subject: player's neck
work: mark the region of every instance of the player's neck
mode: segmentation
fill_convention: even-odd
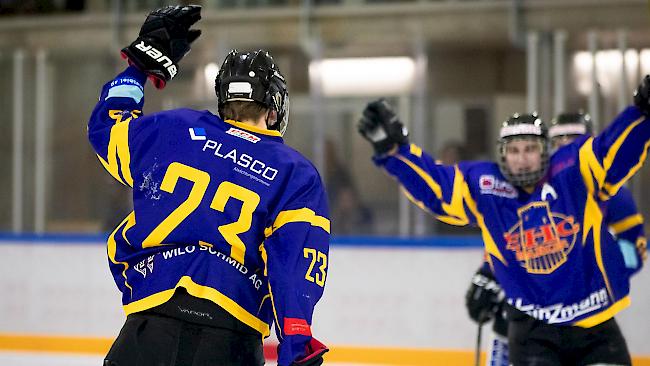
[[[264,130],[268,130],[268,127],[266,122],[267,116],[267,114],[265,114],[256,120],[251,120],[253,119],[238,121],[240,122],[254,127],[258,129]]]

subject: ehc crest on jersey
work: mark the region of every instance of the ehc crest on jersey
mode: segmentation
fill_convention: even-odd
[[[581,225],[575,222],[574,217],[551,212],[548,201],[530,203],[518,210],[519,221],[503,236],[507,242],[506,249],[514,251],[518,261],[529,273],[542,274],[549,274],[566,262],[568,255],[573,248]]]
[[[517,198],[518,193],[514,187],[508,182],[497,179],[492,175],[481,175],[479,179],[479,186],[482,194],[490,194],[507,198]]]

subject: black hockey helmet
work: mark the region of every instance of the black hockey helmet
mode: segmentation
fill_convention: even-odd
[[[549,130],[549,138],[554,139],[552,138],[563,136],[578,136],[587,134],[591,135],[593,132],[593,126],[590,115],[581,112],[577,112],[573,113],[562,113],[555,117],[551,122]]]
[[[267,121],[267,128],[278,131],[283,135],[288,124],[289,104],[289,98],[285,79],[280,72],[273,59],[267,51],[261,50],[250,52],[240,52],[234,49],[226,57],[215,80],[215,89],[220,114],[222,114],[222,108],[225,103],[231,101],[242,101],[257,102],[277,112],[277,119],[273,121]]]
[[[536,184],[546,173],[549,163],[548,132],[543,120],[539,118],[536,112],[529,114],[514,114],[501,124],[498,143],[499,166],[502,173],[510,183],[517,186],[524,187],[530,186]],[[512,173],[506,163],[506,146],[508,142],[515,139],[531,139],[539,141],[541,154],[541,166],[539,170],[531,172],[519,173]]]

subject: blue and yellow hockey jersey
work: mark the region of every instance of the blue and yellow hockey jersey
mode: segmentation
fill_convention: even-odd
[[[330,224],[326,198],[321,179],[313,165],[296,151],[286,146],[278,132],[258,129],[235,121],[224,121],[208,111],[177,109],[143,116],[145,75],[132,66],[103,87],[99,101],[92,114],[88,127],[89,138],[101,163],[115,179],[133,189],[133,210],[107,239],[110,270],[120,291],[126,315],[151,308],[167,301],[177,287],[184,287],[192,295],[213,301],[265,337],[269,335],[271,323],[275,323],[279,340],[278,363],[285,366],[304,355],[307,342],[311,339],[311,325],[314,306],[322,295],[327,275]]]
[[[629,305],[629,277],[625,271],[625,262],[617,244],[605,225],[602,204],[618,192],[620,188],[641,166],[645,160],[650,142],[650,124],[636,107],[629,107],[617,117],[611,125],[596,137],[584,137],[561,149],[552,156],[547,177],[530,193],[511,185],[501,173],[497,164],[492,162],[463,162],[453,166],[440,165],[415,145],[402,145],[396,154],[374,158],[375,163],[399,180],[411,200],[420,207],[430,212],[443,222],[456,225],[474,224],[480,226],[488,261],[498,281],[504,288],[508,302],[520,310],[549,324],[571,325],[590,327],[601,323]]]

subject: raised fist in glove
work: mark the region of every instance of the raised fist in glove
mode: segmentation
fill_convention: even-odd
[[[470,318],[479,323],[483,323],[488,321],[493,318],[496,313],[500,308],[505,296],[500,286],[490,271],[482,268],[474,274],[470,287],[466,293],[466,305]]]
[[[189,28],[201,18],[200,11],[202,7],[195,5],[169,6],[155,10],[149,14],[141,28],[138,38],[127,47],[123,48],[121,52],[123,57],[128,59],[129,63],[134,65],[147,74],[157,88],[161,89],[178,73],[178,63],[190,50],[190,44],[200,36],[202,31]]]
[[[646,75],[638,87],[634,94],[634,103],[645,115],[650,115],[650,75]]]
[[[371,142],[377,155],[385,154],[392,150],[395,146],[408,143],[408,131],[404,125],[400,122],[391,106],[383,99],[379,99],[368,104],[364,110],[361,118],[358,124],[358,131],[364,138]]]

